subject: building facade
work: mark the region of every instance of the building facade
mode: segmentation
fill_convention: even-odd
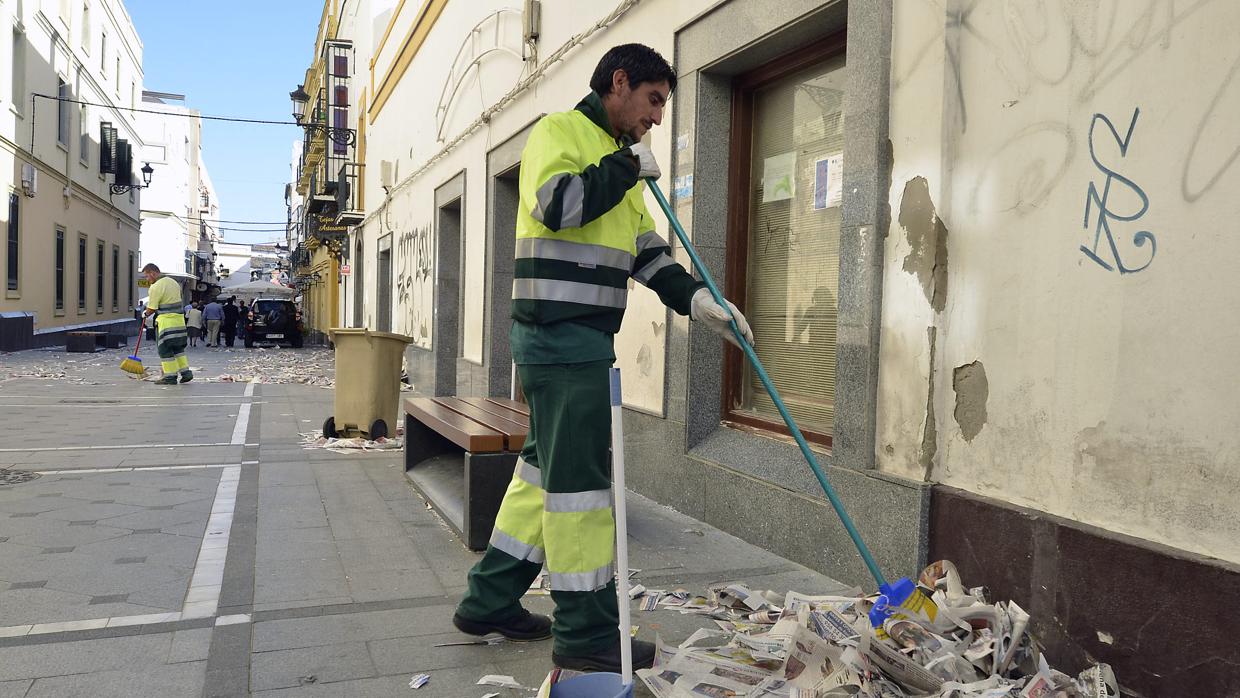
[[[528,129],[545,113],[573,108],[604,50],[627,41],[652,45],[675,64],[680,81],[662,125],[650,134],[671,206],[715,276],[750,319],[764,363],[888,576],[915,576],[926,561],[948,557],[972,580],[1029,609],[1056,666],[1109,661],[1134,695],[1228,695],[1240,689],[1239,658],[1229,649],[1202,665],[1199,649],[1232,647],[1226,616],[1205,608],[1164,612],[1185,586],[1240,592],[1240,435],[1228,427],[1240,421],[1230,313],[1238,284],[1226,267],[1236,248],[1237,132],[1227,115],[1240,108],[1239,51],[1225,34],[1240,21],[1240,6],[1216,2],[1125,10],[1099,0],[1066,4],[976,3],[966,8],[923,0],[630,0],[602,3],[403,2],[328,1],[324,26],[354,53],[346,121],[356,132],[362,204],[341,251],[351,265],[334,321],[409,334],[408,371],[422,394],[508,395],[512,389],[508,337],[517,174]],[[867,587],[873,582],[770,402],[737,351],[636,290],[615,346],[623,370],[629,487],[774,552]],[[662,236],[672,235],[654,199],[646,197]],[[1192,627],[1194,644],[1147,641],[1181,636]]]
[[[142,44],[121,0],[16,0],[0,4],[0,105],[0,227],[5,239],[0,258],[5,274],[4,296],[0,298],[0,351],[61,343],[66,331],[81,329],[134,332],[141,190],[114,190],[112,185],[141,184],[140,159],[144,146],[132,112],[143,86]]]
[[[199,111],[184,106],[184,95],[157,92],[143,92],[143,111],[138,116],[138,125],[145,139],[144,158],[160,173],[145,193],[141,212],[142,228],[141,256],[143,264],[156,263],[164,273],[180,280],[185,300],[208,300],[218,293],[220,283],[216,247],[223,237],[219,231],[220,205],[203,155],[202,124]]]

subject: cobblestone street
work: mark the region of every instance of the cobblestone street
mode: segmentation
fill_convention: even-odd
[[[197,380],[187,385],[161,386],[129,378],[117,368],[122,351],[83,355],[34,350],[0,357],[0,407],[9,426],[0,439],[0,621],[0,696],[405,695],[411,674],[428,673],[432,679],[417,696],[526,695],[530,692],[474,685],[484,674],[507,674],[535,688],[550,668],[550,643],[434,647],[463,638],[449,622],[475,554],[466,551],[405,481],[401,452],[348,454],[303,449],[301,434],[316,429],[331,409],[332,391],[305,384],[212,382],[248,359],[244,349],[228,352],[198,348],[189,352]],[[646,586],[701,588],[707,583],[743,579],[758,588],[830,591],[840,584],[631,494],[632,563]],[[709,621],[666,611],[634,612],[640,638],[679,642]],[[323,361],[322,350],[279,350],[289,364]],[[531,611],[550,613],[549,596],[528,596]],[[50,366],[62,368],[63,377],[33,377]]]

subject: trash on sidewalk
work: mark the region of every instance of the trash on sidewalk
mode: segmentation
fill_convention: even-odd
[[[524,687],[516,681],[514,677],[507,675],[485,675],[477,681],[476,685],[486,685],[507,688],[524,689]]]
[[[683,589],[660,593],[657,608],[711,617],[719,629],[700,629],[677,647],[670,649],[657,640],[656,666],[636,673],[657,698],[706,695],[765,698],[938,696],[944,698],[1117,698],[1119,686],[1109,665],[1097,664],[1073,678],[1049,666],[1035,637],[1029,631],[1030,615],[1013,602],[992,602],[985,587],[965,588],[953,563],[941,560],[925,568],[916,587],[926,600],[918,612],[887,605],[885,596],[854,593],[813,596],[790,591],[779,600],[771,591],[756,592],[739,583],[709,587],[707,596],[693,596]]]
[[[418,689],[427,684],[431,677],[427,674],[422,673],[413,675],[409,683],[409,688],[414,689]]]
[[[358,451],[399,450],[403,447],[403,440],[400,429],[397,436],[390,438],[382,437],[373,441],[359,437],[349,438],[329,438],[322,436],[321,430],[301,434],[303,449],[307,450],[322,449],[337,453],[345,454],[354,453]]]
[[[206,382],[240,383],[254,381],[267,384],[303,384],[329,389],[334,388],[334,352],[328,349],[308,349],[292,353],[258,349],[242,351],[230,358],[225,371],[218,376],[207,378]]]

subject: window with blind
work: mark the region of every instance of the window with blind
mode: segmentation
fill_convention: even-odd
[[[830,446],[834,419],[843,153],[845,64],[843,37],[833,37],[737,78],[734,87],[732,189],[729,238],[729,296],[743,300],[743,311],[753,328],[757,354],[799,427],[811,441]],[[725,412],[729,420],[786,435],[782,419],[758,378],[739,351],[729,350],[726,368]]]

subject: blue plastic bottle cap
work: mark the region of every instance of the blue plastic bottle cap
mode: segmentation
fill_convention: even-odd
[[[902,605],[916,590],[916,586],[908,577],[900,579],[893,583],[884,584],[880,586],[880,597],[869,614],[872,627],[876,628],[881,627],[885,621],[892,613],[894,608]]]

